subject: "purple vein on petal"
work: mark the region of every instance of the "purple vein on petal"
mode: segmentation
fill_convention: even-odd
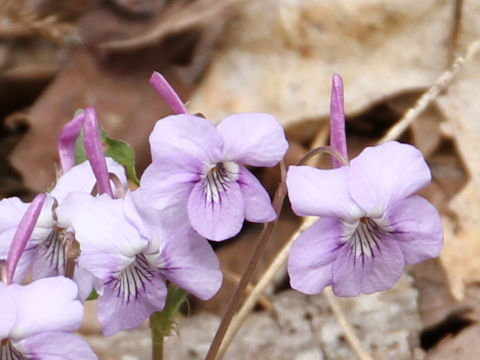
[[[332,80],[332,88],[330,106],[330,145],[337,150],[348,160],[348,155],[345,130],[344,98],[343,81],[340,75],[334,73]],[[336,158],[332,157],[332,163],[335,168],[342,166],[342,165]]]
[[[69,122],[64,126],[61,133],[59,138],[58,145],[59,157],[62,169],[63,175],[69,170],[75,165],[75,151],[76,141],[80,133],[83,126],[85,115],[84,111],[76,116]]]
[[[153,72],[149,82],[162,97],[167,103],[171,108],[175,114],[190,114],[182,101],[178,95],[165,78],[164,76],[157,72]]]
[[[12,283],[17,264],[25,248],[27,242],[30,238],[40,214],[46,198],[45,193],[40,193],[35,197],[22,218],[18,226],[12,241],[11,247],[10,247],[7,259],[7,284]]]
[[[110,179],[105,158],[103,146],[99,131],[98,120],[94,108],[88,107],[85,112],[84,129],[85,134],[84,139],[86,152],[94,173],[97,180],[99,194],[106,193],[112,198],[114,198],[110,183]]]

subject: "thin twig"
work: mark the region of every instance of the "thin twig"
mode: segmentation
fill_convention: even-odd
[[[280,251],[272,262],[259,281],[255,286],[235,317],[232,320],[221,346],[215,359],[218,360],[222,358],[248,315],[252,310],[260,297],[276,275],[286,263],[292,245],[299,235],[311,226],[317,219],[316,217],[305,217],[301,225]]]
[[[273,221],[267,224],[261,234],[256,247],[243,274],[239,284],[231,298],[221,322],[208,351],[206,358],[206,360],[212,360],[217,358],[217,354],[222,344],[225,335],[228,330],[232,319],[243,300],[246,288],[263,253],[267,243],[277,223],[286,193],[286,174],[285,165],[282,159],[280,163],[281,177],[281,182],[275,194],[273,202],[273,207],[278,217]]]
[[[225,268],[222,268],[222,272],[224,276],[224,279],[229,281],[238,286],[239,283],[241,279],[241,275],[237,274],[230,270]],[[274,312],[275,311],[272,304],[272,301],[263,293],[264,294],[260,294],[260,296],[258,300],[258,304],[262,306],[264,310],[270,311]],[[249,282],[245,290],[246,294],[249,295],[253,291],[254,287],[254,285],[250,282]]]
[[[344,332],[346,338],[352,349],[360,360],[372,360],[372,358],[364,349],[359,339],[340,306],[330,287],[324,288],[323,295],[327,300],[332,310]]]
[[[465,62],[473,58],[480,48],[480,40],[476,40],[469,45],[465,57],[458,57],[449,69],[444,72],[438,79],[420,98],[413,107],[409,109],[401,119],[386,133],[384,137],[380,139],[378,143],[382,143],[393,140],[399,137],[430,104],[451,82],[460,69],[462,68]]]

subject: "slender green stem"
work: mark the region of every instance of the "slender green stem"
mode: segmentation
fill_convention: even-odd
[[[152,360],[163,360],[164,336],[162,336],[164,335],[154,336],[154,334],[152,330]]]
[[[169,336],[174,322],[174,319],[184,301],[186,300],[188,293],[172,284],[170,284],[169,287],[168,294],[165,307],[163,311],[153,313],[150,317],[150,324],[152,340],[152,360],[163,360],[163,348],[165,336]]]

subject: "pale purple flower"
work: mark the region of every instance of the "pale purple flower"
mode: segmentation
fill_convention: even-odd
[[[94,198],[80,193],[71,193],[59,208],[59,213],[68,213],[78,241],[81,247],[81,254],[78,261],[80,267],[85,268],[101,280],[102,285],[96,287],[99,294],[98,305],[98,318],[106,335],[111,335],[121,330],[137,327],[154,312],[163,310],[167,294],[166,279],[201,299],[205,300],[213,296],[220,288],[222,277],[218,260],[208,242],[189,228],[178,229],[165,227],[163,216],[152,209],[140,210],[133,200],[135,193],[127,192],[125,199],[112,199],[105,195]]]
[[[56,360],[60,359],[73,360],[83,359],[88,360],[93,360],[98,358],[87,343],[78,336],[73,334],[81,325],[83,318],[83,305],[77,300],[77,287],[73,281],[62,276],[38,280],[24,286],[16,284],[6,285],[0,282],[0,359],[7,359],[18,360],[23,359]]]
[[[439,255],[443,245],[442,226],[438,212],[427,200],[414,194],[430,182],[430,171],[420,152],[411,145],[390,142],[376,147],[368,147],[347,166],[329,170],[321,170],[306,166],[290,166],[287,176],[287,187],[294,212],[299,216],[313,215],[323,217],[298,238],[292,247],[288,267],[292,287],[307,294],[319,294],[327,285],[332,285],[334,293],[340,296],[354,296],[360,293],[370,293],[388,289],[399,279],[405,266],[414,264]]]
[[[272,222],[276,217],[269,195],[254,175],[240,164],[271,167],[281,161],[288,147],[283,129],[273,115],[259,113],[231,114],[216,126],[204,118],[187,114],[172,115],[158,121],[150,137],[150,141],[153,161],[143,174],[140,188],[145,200],[174,221],[181,222],[188,218],[191,225],[199,234],[211,240],[220,241],[236,235],[240,230],[245,219],[252,222]]]
[[[37,222],[19,262],[14,280],[16,282],[22,282],[28,269],[32,266],[32,276],[34,280],[50,276],[65,275],[68,247],[72,245],[75,235],[67,214],[59,215],[56,211],[69,192],[79,192],[91,194],[98,182],[99,192],[104,192],[113,195],[109,178],[109,173],[114,174],[125,187],[127,183],[124,168],[112,159],[103,157],[103,149],[100,149],[98,123],[93,108],[87,108],[86,112],[79,115],[66,125],[59,140],[59,154],[63,173],[58,179],[52,190],[48,192]],[[0,259],[6,259],[12,240],[21,219],[29,206],[18,198],[14,197],[0,200]],[[78,283],[81,300],[87,298],[92,289],[93,276],[81,267],[75,267],[73,278]],[[91,161],[86,161],[81,164],[74,166],[74,146],[75,140],[84,124],[87,143],[86,149]]]
[[[57,211],[58,205],[62,203],[69,192],[81,192],[90,194],[95,186],[96,180],[91,168],[90,163],[87,161],[79,165],[75,166],[59,178],[54,188],[46,195],[46,199],[30,239],[26,246],[15,275],[15,282],[21,282],[30,266],[33,266],[32,277],[36,279],[52,276],[65,275],[66,257],[66,246],[68,241],[74,237],[74,233],[66,230],[71,228],[67,213],[60,217]],[[0,259],[6,259],[14,235],[20,222],[30,203],[25,203],[16,197],[0,200]],[[85,298],[90,294],[92,277],[82,269],[77,267],[74,274],[74,279],[79,285],[81,298]],[[123,167],[107,157],[109,171],[116,174],[126,185],[126,179]]]
[[[334,293],[340,296],[355,296],[361,293],[372,293],[390,288],[400,277],[406,265],[412,265],[439,255],[443,246],[443,232],[439,213],[427,200],[414,194],[431,181],[430,171],[420,151],[410,145],[391,142],[367,148],[347,165],[341,166],[342,163],[348,162],[343,109],[343,85],[340,75],[334,75],[331,103],[331,145],[343,159],[332,161],[336,169],[322,170],[306,166],[290,166],[287,175],[287,185],[290,202],[295,213],[300,216],[321,216],[319,220],[293,243],[288,264],[291,287],[307,294],[319,294],[327,285],[332,285]]]

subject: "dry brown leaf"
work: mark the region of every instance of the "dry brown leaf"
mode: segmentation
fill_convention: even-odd
[[[480,56],[476,56],[476,58],[465,65],[454,82],[449,88],[446,94],[437,99],[439,105],[449,122],[449,130],[466,168],[470,179],[466,186],[450,201],[449,206],[457,218],[455,223],[448,219],[444,219],[446,243],[441,256],[441,261],[446,271],[452,292],[456,298],[462,299],[464,295],[464,288],[466,284],[480,281],[480,145],[480,104],[477,98],[480,88]]]
[[[158,53],[161,49],[147,53],[143,53],[140,61],[138,55],[129,59],[123,59],[121,66],[111,62],[102,62],[88,51],[80,50],[72,58],[72,62],[64,69],[33,106],[30,111],[31,125],[29,131],[11,154],[10,160],[13,165],[23,175],[26,186],[35,191],[43,191],[52,184],[55,178],[54,163],[58,162],[57,147],[57,139],[64,124],[70,120],[77,109],[92,105],[96,108],[100,123],[112,137],[126,140],[135,150],[138,170],[143,170],[149,162],[149,152],[147,134],[151,131],[156,120],[170,113],[170,109],[147,82],[153,69],[160,70],[164,64]],[[185,86],[167,74],[181,97],[185,97]]]
[[[446,67],[448,59],[447,50],[454,2],[438,1],[418,1],[410,0],[399,3],[376,0],[334,1],[311,1],[269,0],[265,1],[252,1],[242,9],[237,21],[231,23],[223,37],[223,49],[217,56],[209,72],[190,103],[190,108],[193,112],[200,111],[213,121],[219,121],[228,113],[250,111],[264,111],[272,113],[279,117],[283,125],[292,125],[302,120],[328,116],[329,100],[332,73],[339,72],[345,79],[346,113],[357,113],[374,103],[403,91],[421,88],[430,85]],[[311,136],[308,131],[298,135]]]

